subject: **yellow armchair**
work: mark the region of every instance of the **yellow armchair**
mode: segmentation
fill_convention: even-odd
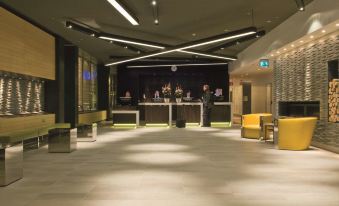
[[[278,122],[278,147],[279,149],[290,150],[304,150],[308,148],[310,146],[315,127],[316,127],[317,118],[313,117],[304,117],[300,118],[293,118],[279,119]]]
[[[242,115],[242,122],[241,133],[241,137],[245,138],[260,139],[263,135],[263,124],[272,122],[272,114],[264,113],[259,113],[257,114],[252,114]]]

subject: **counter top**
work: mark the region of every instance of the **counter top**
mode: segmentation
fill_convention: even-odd
[[[138,103],[138,105],[143,105],[147,106],[145,105],[154,106],[158,106],[156,105],[161,106],[168,106],[174,104],[172,103],[157,102],[141,102],[143,103]]]
[[[143,103],[139,103],[139,105],[151,105],[149,106],[157,105],[161,106],[176,105],[202,105],[202,102],[183,102],[179,103],[173,102],[169,103],[159,102],[141,102]],[[214,102],[214,105],[230,105],[233,103],[229,102]]]
[[[214,105],[230,105],[233,103],[231,102],[214,102]]]

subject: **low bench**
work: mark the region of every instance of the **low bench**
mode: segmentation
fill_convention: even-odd
[[[59,123],[48,126],[40,127],[39,128],[29,129],[17,132],[5,133],[0,135],[0,186],[5,186],[10,184],[22,178],[23,178],[23,141],[27,140],[48,134],[48,131],[57,128],[70,128],[70,124],[64,123]]]

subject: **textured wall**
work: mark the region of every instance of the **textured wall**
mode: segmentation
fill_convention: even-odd
[[[36,112],[42,112],[42,108],[44,107],[44,82],[40,80],[34,79],[27,79],[22,76],[18,77],[17,75],[13,76],[7,74],[0,76],[0,114],[20,114]]]
[[[320,40],[316,40],[312,43],[298,48],[294,51],[282,54],[276,58],[274,66],[274,97],[275,115],[278,116],[278,101],[320,101],[320,120],[318,122],[314,137],[313,144],[324,148],[339,151],[339,123],[328,123],[328,61],[338,59],[339,57],[339,34],[325,36]]]

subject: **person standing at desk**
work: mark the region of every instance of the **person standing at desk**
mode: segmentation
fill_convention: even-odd
[[[210,85],[204,85],[203,88],[202,103],[203,101],[203,127],[210,127],[211,125],[211,112],[213,104],[213,96],[210,91],[209,86]]]

